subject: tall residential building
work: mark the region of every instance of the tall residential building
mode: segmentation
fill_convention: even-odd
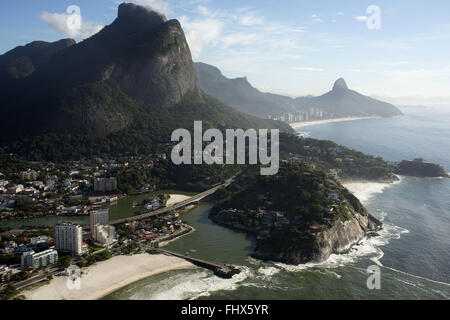
[[[38,253],[33,252],[35,251],[29,251],[22,254],[21,260],[21,264],[22,268],[25,268],[31,266],[35,269],[38,269],[42,267],[48,267],[53,266],[57,263],[58,259],[58,255],[57,251],[53,249],[49,249]]]
[[[94,240],[96,237],[96,230],[95,225],[99,224],[100,225],[109,225],[110,223],[109,209],[102,209],[98,210],[94,210],[90,212],[90,224],[91,236]]]
[[[115,228],[114,226],[97,224],[94,226],[95,232],[95,236],[93,239],[95,243],[101,246],[108,247],[115,243],[116,241],[116,237]]]
[[[94,191],[99,192],[109,192],[117,190],[117,179],[114,177],[110,178],[95,178],[94,181]]]
[[[81,226],[66,222],[62,222],[64,223],[59,223],[55,225],[55,244],[56,250],[63,252],[67,252],[78,255],[81,255],[82,251],[82,228]]]

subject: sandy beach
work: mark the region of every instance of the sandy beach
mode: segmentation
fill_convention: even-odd
[[[292,128],[299,128],[313,125],[331,123],[337,122],[352,121],[359,120],[374,119],[381,118],[377,116],[370,116],[368,117],[349,117],[332,119],[322,120],[316,120],[312,121],[300,122],[289,123]]]
[[[169,194],[170,198],[167,201],[166,207],[167,206],[171,206],[177,203],[181,202],[190,198],[192,196],[188,196],[179,194]]]
[[[184,260],[179,258],[162,255],[139,254],[131,256],[117,256],[105,261],[97,263],[85,269],[82,269],[81,286],[80,290],[68,290],[66,283],[69,277],[63,276],[54,278],[48,285],[44,285],[33,290],[25,291],[22,293],[27,300],[94,300],[99,299],[125,286],[153,275],[173,270],[192,268],[196,266]]]

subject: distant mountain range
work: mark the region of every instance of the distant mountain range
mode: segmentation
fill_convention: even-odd
[[[271,116],[280,116],[286,113],[295,112],[298,107],[298,103],[292,98],[280,95],[268,93],[264,93],[253,87],[246,78],[242,78],[230,79],[226,78],[218,68],[204,63],[199,62],[195,64],[196,73],[201,88],[206,93],[242,112],[264,118]]]
[[[331,91],[321,96],[317,97],[310,96],[306,97],[293,98],[285,96],[261,92],[252,86],[245,78],[229,79],[224,76],[218,68],[204,63],[196,63],[195,68],[201,89],[210,95],[242,112],[264,118],[271,117],[279,117],[290,113],[294,115],[300,113],[305,112],[312,108],[317,109],[325,113],[329,116],[338,117],[345,117],[352,116],[356,117],[369,116],[377,116],[388,117],[402,114],[400,110],[393,105],[360,94],[355,91],[349,89],[344,79],[338,79],[335,83]]]
[[[180,127],[190,129],[193,125],[194,120],[203,120],[204,126],[219,128],[279,128],[284,131],[293,130],[281,121],[265,120],[242,113],[210,97],[201,90],[197,80],[189,47],[180,24],[177,20],[167,20],[164,16],[140,6],[124,3],[119,6],[117,20],[90,38],[76,44],[74,40],[67,39],[52,43],[36,42],[14,49],[0,56],[0,84],[2,88],[0,95],[0,124],[3,133],[0,139],[5,146],[20,145],[20,150],[28,152],[31,146],[44,158],[46,148],[56,149],[59,143],[74,143],[73,136],[84,136],[75,141],[89,141],[87,149],[100,145],[107,146],[101,149],[128,152],[147,152],[150,145],[169,142],[171,131]]]

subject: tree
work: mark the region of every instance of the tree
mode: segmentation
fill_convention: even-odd
[[[64,268],[68,268],[71,264],[71,257],[69,255],[65,255],[65,256],[60,257],[58,261],[58,265],[59,265]]]

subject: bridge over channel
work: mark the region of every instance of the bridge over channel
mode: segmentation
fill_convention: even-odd
[[[141,220],[160,215],[169,212],[185,207],[190,204],[198,202],[204,198],[210,195],[215,193],[216,191],[222,187],[227,186],[233,181],[233,178],[226,180],[225,183],[205,191],[194,196],[181,202],[175,204],[171,206],[163,208],[147,213],[135,216],[117,220],[111,222],[111,225],[116,225],[128,222]]]

